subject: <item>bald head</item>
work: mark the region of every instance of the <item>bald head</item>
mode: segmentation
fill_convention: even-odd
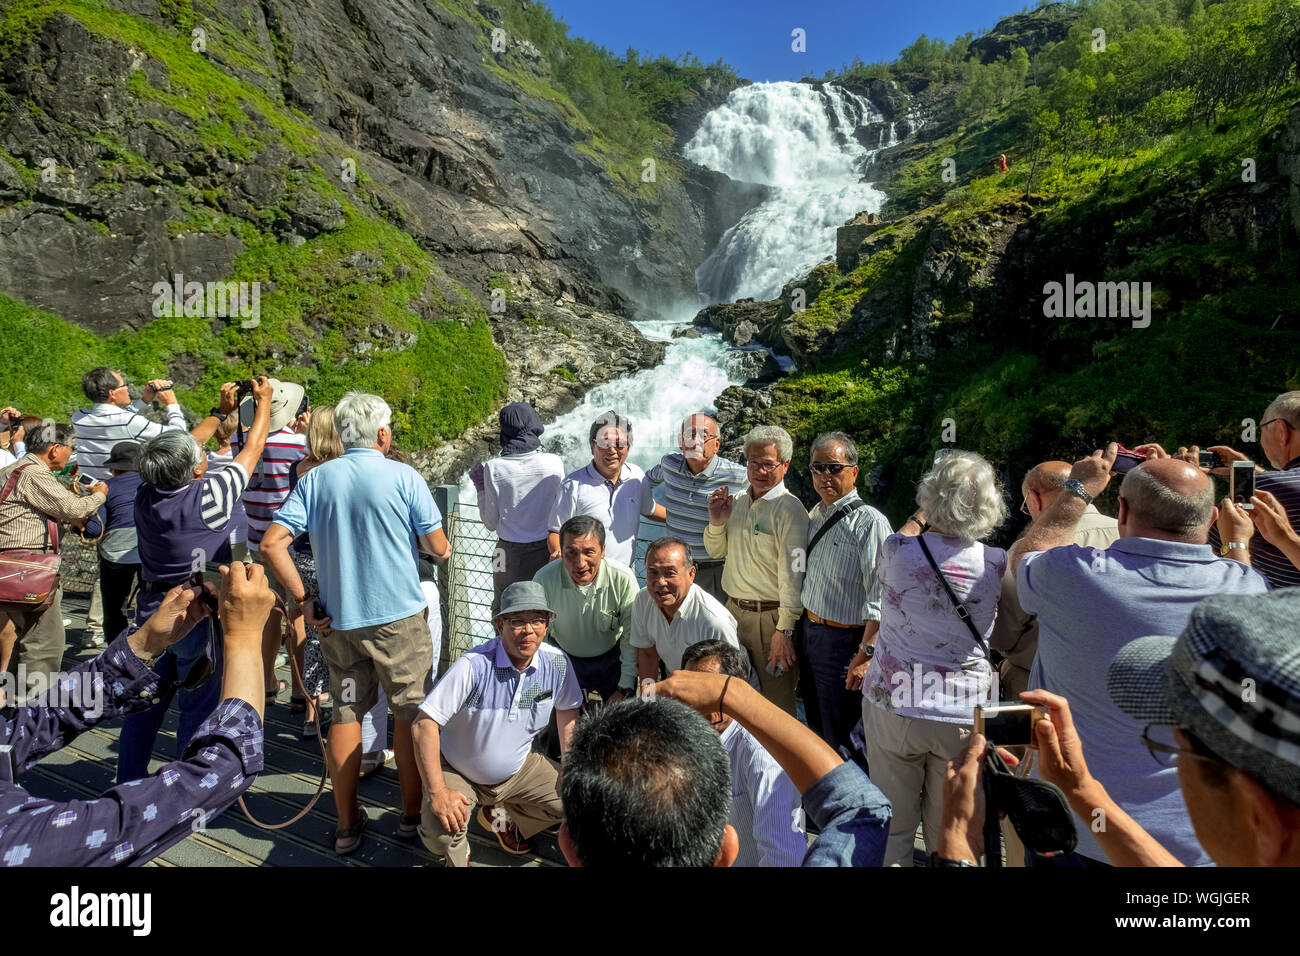
[[[1032,519],[1036,519],[1051,503],[1062,490],[1071,472],[1071,465],[1063,461],[1048,461],[1036,465],[1027,472],[1022,483],[1022,493],[1029,513]]]
[[[717,453],[720,446],[719,430],[716,421],[708,415],[700,413],[688,416],[681,424],[678,445],[683,454],[692,473],[697,473],[705,467]]]
[[[1138,536],[1203,543],[1208,539],[1208,530],[1215,517],[1215,498],[1213,485],[1208,476],[1188,463],[1175,459],[1168,458],[1145,461],[1126,475],[1120,489],[1122,508],[1120,530],[1122,536]]]

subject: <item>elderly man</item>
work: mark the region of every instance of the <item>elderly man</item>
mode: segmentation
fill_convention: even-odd
[[[1003,659],[999,667],[1002,700],[1015,700],[1029,685],[1029,672],[1038,647],[1038,624],[1035,616],[1024,611],[1019,602],[1014,569],[1009,568],[1003,579],[994,628],[989,640],[990,646],[1002,653]],[[1022,483],[1022,509],[1035,523],[1047,508],[1063,493],[1065,482],[1070,478],[1071,464],[1063,461],[1046,461],[1028,470]],[[1104,550],[1119,537],[1117,520],[1101,513],[1090,503],[1084,508],[1071,542],[1081,548]]]
[[[246,449],[221,471],[210,475],[201,446],[220,423],[220,416],[234,410],[237,386],[229,382],[222,387],[220,414],[209,415],[191,434],[171,429],[151,439],[140,452],[137,467],[142,482],[135,496],[134,513],[141,581],[137,597],[137,621],[144,621],[159,605],[166,593],[212,562],[228,563],[231,559],[229,539],[234,510],[266,438],[272,389],[268,379],[260,378],[255,388],[256,412]],[[220,686],[209,651],[210,625],[202,620],[184,639],[171,646],[154,669],[168,679],[168,690],[158,695],[153,706],[126,719],[120,737],[117,778],[120,784],[146,776],[154,743],[173,696],[179,692],[180,721],[176,737],[177,755],[182,755],[195,731],[216,705]]]
[[[494,833],[504,850],[517,856],[531,852],[530,837],[563,819],[557,788],[559,767],[545,756],[530,751],[533,740],[548,724],[553,710],[556,716],[562,753],[567,753],[583,697],[574,671],[564,652],[543,642],[554,614],[537,582],[515,582],[503,592],[500,613],[493,619],[498,637],[460,656],[421,705],[414,731],[425,790],[420,835],[426,847],[449,867],[469,865],[468,822],[476,801],[484,804],[476,816],[480,825]]]
[[[803,612],[801,598],[808,533],[808,514],[797,497],[786,489],[783,480],[792,457],[793,443],[786,430],[773,426],[760,426],[748,432],[745,443],[749,488],[734,494],[724,485],[709,498],[709,524],[704,533],[705,548],[712,558],[726,558],[722,584],[729,597],[727,607],[737,621],[738,637],[758,667],[763,695],[793,715],[798,672],[793,636],[794,628]]]
[[[695,414],[682,421],[678,443],[680,452],[663,456],[660,462],[646,473],[646,480],[652,486],[664,483],[666,492],[666,523],[668,533],[688,542],[696,571],[695,584],[724,604],[728,599],[721,582],[724,561],[711,558],[704,547],[703,534],[708,522],[708,498],[722,486],[741,487],[745,477],[745,467],[718,455],[721,439],[716,421],[708,415]]]
[[[392,444],[391,410],[380,396],[350,391],[336,404],[334,418],[345,454],[312,468],[291,491],[262,540],[266,561],[290,593],[291,617],[300,615],[322,635],[321,649],[329,669],[334,707],[327,754],[338,819],[334,848],[342,856],[357,850],[368,818],[356,800],[362,757],[360,718],[376,705],[381,684],[395,717],[394,744],[402,806],[396,837],[408,841],[416,836],[420,818],[421,785],[417,771],[411,725],[432,682],[434,664],[427,622],[427,598],[419,583],[418,544],[441,563],[451,554],[440,515],[426,481],[410,466],[385,457]],[[316,561],[319,598],[305,589],[288,550],[295,537],[307,532]]]
[[[666,517],[663,506],[655,504],[643,471],[637,466],[627,462],[632,442],[632,423],[611,410],[600,416],[591,425],[589,439],[592,462],[563,479],[551,517],[548,538],[551,561],[561,556],[559,530],[565,521],[576,515],[589,515],[601,521],[606,527],[606,552],[610,558],[630,567],[634,564],[636,539],[641,514],[662,521]]]
[[[694,585],[695,573],[689,545],[680,539],[669,536],[659,538],[650,544],[646,552],[647,586],[636,595],[632,613],[631,643],[636,649],[637,672],[641,680],[658,680],[661,661],[670,674],[681,667],[682,655],[686,648],[701,641],[720,640],[740,648],[735,619],[725,606],[703,589]]]
[[[1300,527],[1300,390],[1280,394],[1265,410],[1258,429],[1260,447],[1269,463],[1278,471],[1270,471],[1257,468],[1255,489],[1271,493],[1286,512],[1292,527]],[[1300,586],[1300,569],[1275,545],[1259,534],[1248,541],[1251,563],[1269,582],[1273,588]],[[1244,454],[1225,446],[1210,446],[1230,465],[1232,460],[1249,460]],[[1226,546],[1220,539],[1217,527],[1210,530],[1209,544],[1221,553]],[[1188,457],[1192,458],[1198,450],[1194,446]]]
[[[19,549],[50,551],[58,548],[58,525],[62,522],[83,523],[105,502],[108,488],[102,480],[90,487],[90,494],[82,498],[65,488],[53,474],[66,466],[75,440],[70,426],[48,422],[34,427],[28,437],[24,456],[0,471],[0,550]],[[60,587],[46,607],[6,612],[16,631],[16,642],[6,670],[16,674],[21,663],[29,674],[43,673],[47,680],[60,669],[65,643]]]
[[[83,392],[94,405],[89,411],[77,411],[72,417],[72,425],[77,437],[77,469],[99,480],[107,480],[111,473],[105,464],[114,446],[121,441],[145,442],[167,430],[187,431],[186,421],[169,383],[153,379],[144,386],[140,401],[134,402],[130,398],[128,384],[121,373],[105,367],[97,367],[85,373],[82,379]],[[152,423],[143,413],[156,397],[166,405],[167,424]]]
[[[91,410],[74,412],[72,424],[78,440],[76,460],[78,471],[105,482],[111,475],[106,463],[114,446],[121,441],[144,442],[169,429],[183,431],[187,428],[184,416],[169,383],[162,380],[152,380],[145,385],[140,402],[131,400],[126,379],[121,373],[105,367],[98,367],[86,372],[82,379],[83,392],[93,405]],[[92,585],[92,596],[82,647],[103,646],[103,596],[97,580]],[[142,414],[156,398],[165,404],[167,421],[163,424],[153,422]]]
[[[595,691],[604,702],[614,703],[635,693],[636,651],[630,640],[632,609],[639,589],[632,569],[604,556],[605,529],[599,520],[582,514],[567,520],[560,530],[562,560],[545,565],[533,578],[542,587],[548,604],[555,614],[549,633],[550,639],[567,654],[584,697]]]
[[[800,797],[789,777],[774,758],[744,727],[722,712],[713,712],[707,716],[727,751],[731,772],[731,824],[737,833],[739,849],[733,866],[799,867],[808,849],[804,826],[799,825]],[[683,670],[730,675],[747,682],[750,666],[746,654],[737,647],[720,640],[709,640],[690,645],[683,656]]]
[[[564,473],[563,461],[558,455],[545,451],[540,440],[544,427],[535,409],[526,402],[513,402],[499,412],[499,432],[501,455],[483,464],[479,503],[480,516],[484,526],[499,535],[493,558],[493,603],[498,604],[504,588],[518,580],[530,580],[549,560],[548,524]]]
[[[810,471],[821,502],[808,512],[808,543],[801,599],[804,609],[798,645],[808,724],[840,754],[853,752],[850,736],[861,712],[861,686],[879,628],[881,591],[875,563],[884,539],[893,532],[887,518],[861,500],[855,485],[859,473],[857,445],[845,433],[833,432],[818,436],[810,450]]]
[[[1141,742],[1156,762],[1174,770],[1198,841],[1217,866],[1300,866],[1300,756],[1287,729],[1300,705],[1300,671],[1295,653],[1294,623],[1300,616],[1300,592],[1288,588],[1260,596],[1210,597],[1196,606],[1180,636],[1147,636],[1125,645],[1108,665],[1107,690],[1115,705],[1141,729]],[[1118,866],[1177,866],[1180,861],[1146,831],[1089,771],[1090,749],[1076,732],[1068,700],[1037,689],[1023,695],[1024,701],[1045,707],[1051,716],[1035,725],[1041,775],[1062,789],[1083,826],[1103,818],[1107,824],[1095,836],[1112,863]],[[950,768],[945,797],[944,857],[971,865],[977,858],[983,821],[978,794],[985,741],[978,736]],[[1261,692],[1243,697],[1241,675],[1249,675]]]
[[[1159,770],[1136,737],[1141,728],[1114,705],[1106,691],[1106,665],[1124,644],[1141,636],[1181,632],[1195,604],[1210,595],[1259,593],[1268,589],[1264,578],[1243,562],[1216,557],[1205,541],[1217,514],[1211,481],[1195,467],[1174,459],[1148,460],[1126,474],[1119,492],[1118,540],[1104,551],[1073,545],[1075,529],[1088,504],[1107,486],[1118,448],[1114,443],[1075,463],[1060,495],[1047,507],[1012,551],[1021,607],[1038,616],[1039,644],[1029,686],[1068,698],[1095,775],[1121,805],[1133,808],[1134,818],[1185,864],[1209,864],[1191,829],[1174,770]],[[1078,850],[1054,865],[1091,865],[1105,857],[1090,828],[1080,828]]]

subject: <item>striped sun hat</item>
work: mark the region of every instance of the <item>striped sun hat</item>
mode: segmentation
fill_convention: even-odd
[[[1148,636],[1125,645],[1114,658],[1108,670],[1108,690],[1117,707],[1144,723],[1171,725],[1187,730],[1219,758],[1293,802],[1300,804],[1300,587],[1253,596],[1217,596],[1199,602],[1180,637]]]

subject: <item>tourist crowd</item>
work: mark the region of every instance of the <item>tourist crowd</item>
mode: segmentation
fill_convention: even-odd
[[[357,798],[359,781],[394,760],[400,789],[395,836],[422,843],[444,866],[470,865],[472,820],[510,854],[530,854],[536,834],[558,825],[559,848],[572,865],[912,866],[918,825],[932,866],[1300,865],[1300,391],[1280,394],[1264,412],[1253,490],[1219,499],[1213,481],[1248,456],[1222,445],[1207,468],[1197,447],[1139,446],[1136,465],[1118,445],[1030,468],[1019,489],[1028,525],[1008,550],[988,543],[1010,514],[995,467],[975,452],[943,448],[916,484],[916,509],[898,528],[859,495],[859,449],[847,433],[820,434],[806,451],[815,504],[810,508],[785,484],[796,446],[784,429],[763,424],[743,436],[744,464],[722,458],[718,422],[700,413],[680,423],[679,450],[646,471],[631,463],[632,421],[610,410],[590,424],[588,464],[567,474],[532,407],[516,402],[500,411],[501,454],[473,470],[483,524],[498,536],[492,559],[494,637],[457,657],[438,678],[442,633],[437,579],[452,550],[429,485],[394,446],[392,412],[381,397],[352,391],[333,406],[311,407],[302,386],[266,378],[224,385],[208,416],[190,426],[166,380],[145,383],[136,402],[122,373],[97,367],[82,379],[90,407],[65,426],[4,409],[0,475],[0,665],[6,673],[0,723],[0,859],[5,865],[138,864],[154,858],[235,801],[262,768],[263,714],[284,689],[307,737],[323,733],[341,855],[357,851],[370,820]],[[58,803],[27,794],[20,775],[92,725],[122,717],[116,785],[97,799]],[[56,565],[64,525],[96,544],[99,566],[86,642],[104,651],[62,674],[66,637]],[[1075,817],[1072,836],[1052,851],[1004,806],[988,807],[983,779],[1006,763],[1023,786],[1056,786]],[[174,760],[148,772],[158,732],[173,701],[180,712]],[[662,522],[665,533],[646,544],[637,575],[641,521]],[[988,710],[1000,701],[1029,705],[1020,724]],[[291,689],[274,676],[280,650],[294,661]],[[1114,517],[1095,504],[1114,489]]]

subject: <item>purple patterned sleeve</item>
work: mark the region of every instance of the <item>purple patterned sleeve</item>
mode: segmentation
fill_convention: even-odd
[[[224,699],[196,732],[184,760],[171,762],[149,777],[114,787],[97,799],[58,803],[29,796],[21,787],[0,782],[0,863],[6,866],[94,866],[139,865],[152,859],[192,833],[202,831],[208,822],[231,805],[249,785],[264,763],[262,721],[246,700]]]

